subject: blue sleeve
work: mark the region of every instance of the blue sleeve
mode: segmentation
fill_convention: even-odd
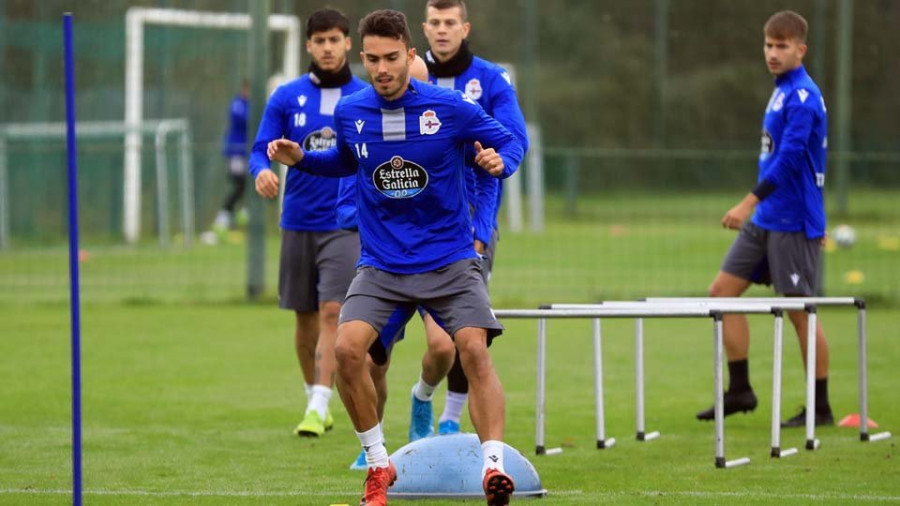
[[[358,167],[357,159],[344,140],[342,132],[341,109],[340,101],[334,111],[334,120],[336,140],[335,146],[327,150],[319,151],[304,151],[304,156],[300,163],[292,167],[314,175],[328,177],[344,177],[354,175]]]
[[[492,176],[486,171],[477,166],[470,165],[470,170],[475,176],[470,178],[475,186],[468,193],[472,199],[470,203],[474,211],[473,218],[474,238],[486,244],[490,243],[496,211],[497,194],[499,190],[499,180]]]
[[[517,169],[522,160],[524,153],[521,145],[514,135],[496,120],[487,115],[480,106],[469,98],[460,94],[458,103],[454,110],[460,126],[456,133],[457,139],[469,145],[478,140],[484,148],[494,148],[504,161],[504,170],[498,177],[502,179],[511,176]]]
[[[278,88],[272,95],[266,105],[251,151],[249,166],[249,172],[255,179],[260,171],[271,168],[271,163],[266,154],[267,146],[269,142],[283,137],[286,130],[284,123],[286,119],[283,112],[279,92],[282,88]]]
[[[469,192],[474,212],[473,216],[474,234],[476,239],[486,244],[490,242],[495,224],[500,186],[499,181],[473,163],[468,164],[474,168],[474,188]],[[505,76],[495,72],[489,88],[491,93],[490,100],[492,116],[512,133],[518,139],[524,153],[528,148],[528,141],[527,130],[524,117],[518,103],[515,90]],[[474,149],[467,146],[467,160],[474,161]]]
[[[492,94],[491,100],[492,116],[496,119],[513,134],[514,134],[522,146],[523,152],[528,152],[529,144],[525,119],[518,102],[516,92],[512,86],[503,75],[495,76],[492,89],[496,91]]]
[[[808,144],[816,114],[815,108],[820,101],[812,96],[802,102],[796,89],[791,95],[785,107],[785,126],[781,138],[781,147],[778,152],[778,156],[772,163],[764,179],[777,186],[782,186],[793,174],[805,167],[805,158],[808,148]]]
[[[336,208],[338,226],[343,229],[354,230],[358,230],[358,214],[356,198],[357,196],[357,175],[346,177],[341,179],[339,183],[339,193]]]

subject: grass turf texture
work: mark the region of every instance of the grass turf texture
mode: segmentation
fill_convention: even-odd
[[[83,312],[84,422],[84,481],[86,505],[250,504],[285,505],[357,504],[364,474],[346,469],[360,449],[337,395],[332,402],[337,428],[321,439],[303,439],[290,435],[303,407],[302,386],[292,347],[292,316],[269,305],[166,305],[88,304]],[[695,421],[693,413],[712,404],[711,323],[706,319],[646,321],[647,430],[661,430],[662,438],[648,443],[634,442],[633,323],[629,320],[604,320],[604,365],[608,437],[617,437],[618,444],[610,450],[595,450],[589,321],[549,322],[547,426],[547,446],[564,446],[563,455],[534,458],[535,321],[507,321],[508,332],[494,345],[493,356],[507,393],[507,442],[529,455],[550,494],[539,504],[653,503],[660,504],[900,502],[896,439],[863,445],[853,429],[827,427],[816,432],[823,445],[816,453],[803,450],[804,430],[783,430],[783,447],[800,446],[800,455],[781,460],[769,459],[772,318],[754,315],[751,322],[751,378],[761,402],[755,414],[729,417],[726,424],[726,456],[751,456],[751,465],[722,471],[713,467],[713,424]],[[71,487],[68,307],[55,304],[4,304],[0,306],[0,505],[66,504]],[[869,315],[869,377],[870,415],[886,430],[896,430],[899,349],[894,340],[899,310],[874,308]],[[831,402],[837,417],[857,411],[855,310],[826,308],[820,312],[831,346]],[[409,414],[408,388],[416,379],[424,343],[419,323],[412,324],[406,340],[395,348],[386,421],[389,452],[404,444]],[[786,331],[783,414],[792,416],[805,397],[797,343],[789,327]],[[436,412],[443,406],[443,386],[436,397]],[[426,504],[461,504],[457,501],[431,501]],[[462,429],[472,430],[466,415]]]
[[[548,302],[578,302],[658,296],[704,295],[736,233],[722,229],[718,220],[742,195],[738,194],[706,193],[674,194],[629,192],[579,198],[576,215],[565,215],[563,199],[550,195],[547,200],[547,221],[544,233],[512,233],[503,225],[492,282],[492,298],[495,307],[531,307]],[[198,243],[186,250],[175,239],[169,249],[161,249],[152,238],[132,247],[109,245],[89,236],[83,238],[82,249],[87,250],[87,260],[80,264],[83,300],[89,302],[236,302],[245,295],[247,246],[237,233],[234,241],[210,247]],[[858,238],[853,248],[832,250],[825,254],[825,288],[828,295],[864,296],[871,302],[900,303],[900,216],[895,192],[870,190],[853,192],[852,219],[830,218],[830,229],[840,222],[853,225]],[[0,256],[0,303],[66,301],[68,297],[68,259],[64,243],[50,249],[15,244]],[[266,299],[275,300],[279,246],[274,224],[269,224],[269,238],[266,244]],[[771,295],[766,289],[754,289],[749,295]],[[858,271],[862,275],[848,281],[847,272]]]

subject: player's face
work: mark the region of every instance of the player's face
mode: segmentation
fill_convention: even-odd
[[[388,100],[393,100],[400,97],[408,88],[410,67],[415,57],[415,48],[410,48],[401,40],[388,37],[369,35],[364,38],[362,43],[363,49],[360,54],[373,86],[378,94]]]
[[[428,7],[426,13],[426,19],[423,25],[424,33],[428,41],[433,55],[440,61],[445,61],[455,55],[459,50],[463,40],[468,36],[471,24],[463,21],[460,7],[456,6],[446,9],[437,9],[433,7]]]
[[[800,66],[807,49],[806,44],[799,42],[796,38],[782,39],[765,36],[764,53],[767,66],[769,70],[773,75],[778,76],[790,71]]]
[[[306,49],[309,54],[318,67],[327,72],[337,72],[345,65],[347,54],[351,47],[351,38],[345,36],[341,30],[337,28],[333,28],[326,31],[316,32],[306,41]]]

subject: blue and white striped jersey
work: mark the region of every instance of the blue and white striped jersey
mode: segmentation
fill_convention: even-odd
[[[357,174],[358,221],[362,249],[359,265],[375,267],[389,272],[408,274],[428,272],[462,259],[477,257],[472,242],[472,226],[465,189],[465,148],[478,140],[485,148],[494,147],[504,160],[505,168],[501,177],[508,177],[516,170],[523,156],[523,149],[515,136],[490,116],[475,102],[460,93],[413,80],[405,94],[396,100],[386,101],[370,87],[342,99],[335,110],[336,146],[328,151],[306,152],[299,168],[314,174],[340,177]]]
[[[346,84],[338,88],[321,88],[312,81],[308,73],[301,77],[277,88],[267,103],[251,153],[249,169],[254,179],[261,170],[271,167],[265,151],[270,141],[283,137],[300,143],[306,151],[326,150],[336,143],[334,127],[334,111],[339,99],[368,86],[355,76]],[[285,186],[281,225],[283,229],[302,231],[329,231],[339,229],[335,210],[338,197],[339,181],[335,179],[318,177],[298,171],[288,171]]]
[[[462,91],[480,104],[487,114],[494,118],[516,136],[525,152],[528,148],[528,139],[525,121],[508,73],[500,66],[476,56],[466,70],[460,74],[452,77],[436,77],[429,74],[429,82],[438,86]],[[474,237],[486,244],[490,243],[492,231],[498,228],[497,218],[502,198],[502,182],[476,166],[467,175],[467,191],[470,203],[474,210]]]
[[[826,221],[823,194],[826,165],[827,137],[827,115],[824,100],[818,87],[802,65],[778,77],[775,82],[776,86],[765,111],[759,161],[758,182],[767,181],[775,185],[775,190],[757,205],[752,222],[764,229],[787,232],[804,232],[809,239],[823,237],[826,229]]]

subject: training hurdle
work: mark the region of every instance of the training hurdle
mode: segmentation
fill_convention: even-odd
[[[816,306],[791,299],[781,298],[766,302],[748,300],[708,301],[622,302],[614,301],[597,304],[552,304],[550,309],[587,309],[604,307],[611,308],[632,308],[692,305],[698,304],[709,309],[720,311],[724,314],[735,313],[752,314],[771,313],[774,317],[774,332],[773,389],[770,455],[775,458],[787,457],[798,453],[796,448],[781,449],[781,426],[780,428],[781,406],[781,391],[783,336],[783,311],[806,311],[809,324],[815,329]],[[660,431],[645,432],[643,345],[643,318],[635,318],[636,439],[640,441],[649,441],[659,437]],[[595,380],[598,393],[596,404],[598,435],[598,448],[606,448],[612,446],[601,444],[605,433],[604,422],[602,383],[602,356],[599,351],[601,345],[599,328],[600,320],[595,320],[594,344],[595,350]]]
[[[696,302],[708,302],[712,301],[725,303],[740,302],[778,303],[788,301],[814,305],[816,307],[833,306],[857,307],[858,349],[858,397],[860,417],[859,438],[861,442],[873,442],[890,438],[892,433],[886,431],[870,435],[868,431],[867,365],[867,344],[866,303],[863,298],[845,297],[771,297],[757,298],[743,297],[723,298],[704,297],[700,298],[645,298],[645,302]],[[811,319],[807,336],[806,415],[806,448],[812,450],[817,447],[818,441],[815,437],[814,413],[815,409],[815,369],[816,349],[815,326]]]
[[[541,455],[549,453],[544,444],[544,418],[546,375],[546,320],[557,318],[588,318],[596,320],[603,318],[662,318],[685,317],[710,317],[713,321],[713,331],[715,412],[715,467],[728,468],[748,464],[750,459],[745,457],[728,461],[725,457],[725,444],[724,435],[722,350],[723,344],[722,317],[724,313],[759,314],[771,312],[771,306],[760,304],[722,304],[718,307],[708,303],[687,303],[660,305],[645,303],[633,303],[626,307],[623,302],[619,307],[601,306],[587,309],[494,310],[495,314],[500,319],[511,318],[538,319],[537,405],[536,410],[536,454]],[[602,425],[598,423],[598,449],[610,446],[615,443],[606,439]],[[595,322],[595,364],[599,363],[596,359],[600,353],[599,322]],[[602,395],[602,377],[595,372],[595,386]],[[599,394],[596,400],[602,400]]]

